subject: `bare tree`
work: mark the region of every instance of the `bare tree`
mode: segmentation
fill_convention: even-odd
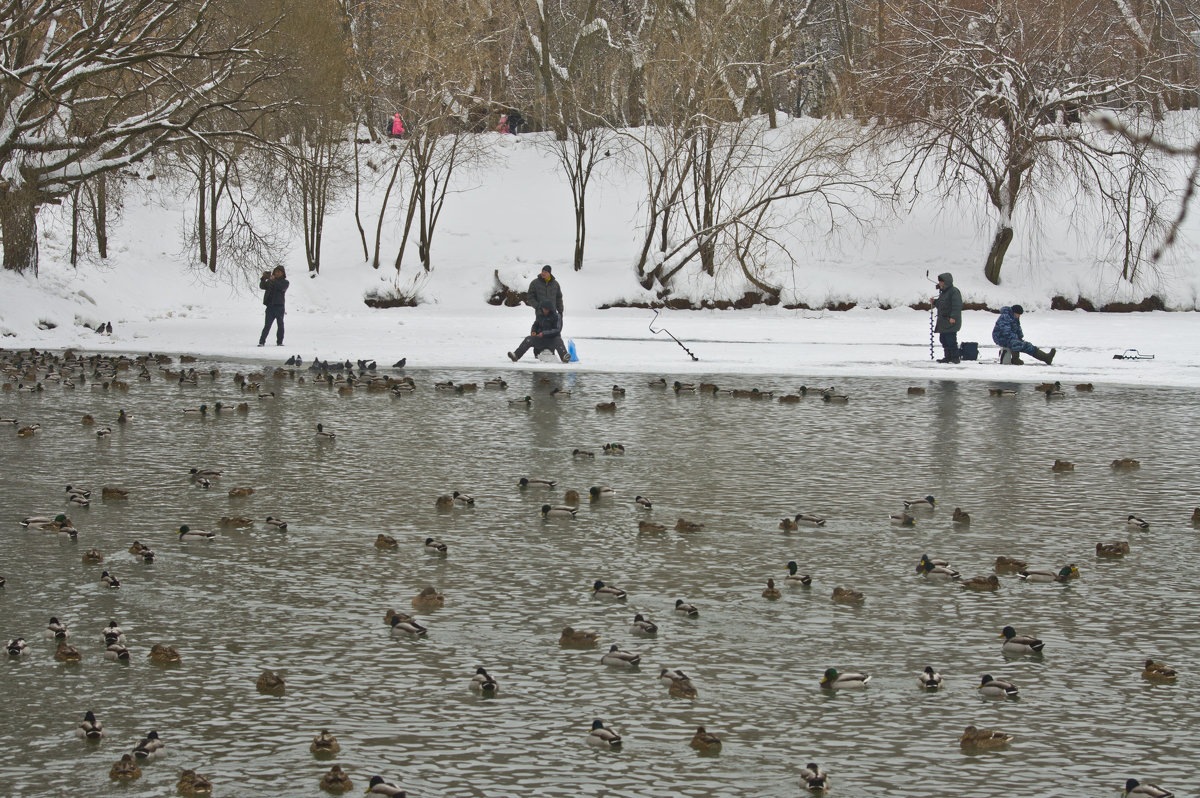
[[[983,269],[988,280],[998,285],[1006,252],[1014,236],[1014,213],[1025,194],[1068,177],[1084,181],[1098,159],[1110,158],[1112,151],[1079,124],[1089,111],[1115,103],[1134,105],[1152,86],[1161,86],[1177,56],[1165,52],[1135,59],[1142,48],[1108,0],[989,0],[948,3],[938,0],[888,3],[889,34],[878,69],[863,76],[869,90],[886,99],[888,116],[897,121],[901,144],[911,148],[908,164],[915,176],[930,169],[944,190],[957,191],[976,183],[981,186],[996,217],[996,227]],[[1141,71],[1128,68],[1136,60],[1143,66]]]
[[[138,161],[163,143],[201,136],[200,123],[219,109],[253,114],[263,107],[247,100],[249,89],[269,75],[253,45],[268,26],[233,26],[229,15],[218,15],[218,0],[111,0],[99,3],[78,3],[61,0],[3,0],[0,7],[0,107],[5,109],[0,128],[0,230],[4,236],[4,268],[18,271],[37,270],[37,207],[68,195],[83,181]]]

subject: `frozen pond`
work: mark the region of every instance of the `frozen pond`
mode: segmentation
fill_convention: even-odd
[[[646,375],[410,370],[418,389],[406,396],[316,386],[307,370],[262,384],[279,398],[261,400],[232,384],[236,363],[196,363],[222,372],[193,386],[128,374],[128,393],[48,383],[44,393],[0,392],[0,415],[43,426],[32,438],[0,425],[1,635],[29,639],[29,655],[2,663],[0,780],[6,794],[170,794],[183,767],[209,775],[218,795],[314,795],[330,763],[313,760],[308,743],[324,727],[341,741],[340,762],[360,792],[376,773],[420,796],[795,796],[803,764],[814,760],[829,772],[835,796],[996,795],[1007,785],[1038,797],[1117,794],[1128,776],[1159,783],[1179,795],[1200,794],[1200,762],[1191,733],[1200,722],[1196,671],[1200,592],[1194,572],[1200,542],[1189,518],[1200,501],[1196,391],[1103,386],[1050,401],[1023,383],[1016,397],[992,398],[985,384],[927,382],[922,396],[895,380],[838,380],[846,405],[683,394],[649,387]],[[925,554],[949,560],[965,577],[991,574],[997,555],[1019,557],[1037,568],[1076,563],[1082,576],[1066,584],[1032,584],[1001,574],[999,591],[976,593],[916,575]],[[152,728],[166,741],[166,754],[128,787],[109,786],[108,768]],[[410,600],[426,584],[445,592],[445,608],[417,614],[427,638],[393,638],[382,621],[387,608],[411,611]],[[720,387],[792,391],[828,383],[822,376],[709,377]],[[1014,735],[1007,749],[964,755],[957,742],[968,723]],[[68,625],[84,661],[59,664],[42,632],[52,614]],[[1045,641],[1044,657],[1005,657],[998,634],[1008,624]],[[77,541],[17,525],[24,515],[67,512],[80,530]],[[104,659],[100,631],[112,618],[124,628],[133,661],[124,666]],[[872,674],[865,690],[824,693],[817,684],[827,667]],[[903,501],[934,494],[938,508],[907,530],[888,523]],[[760,597],[768,576],[781,585],[790,559],[813,576],[812,588],[785,588],[778,602]],[[538,509],[573,487],[584,497],[576,519],[544,521]],[[695,700],[671,697],[656,676],[663,667],[684,669],[700,693]],[[584,743],[594,717],[624,735],[623,752],[597,751]],[[989,700],[975,690],[985,672],[1019,685],[1019,700]],[[1179,684],[1153,686],[1139,677],[1147,656],[1180,668]],[[638,671],[601,666],[599,658],[612,642],[643,656]],[[600,648],[584,652],[558,646],[566,625],[600,633]],[[72,731],[88,709],[103,721],[108,737],[88,747]],[[725,740],[720,756],[700,756],[687,744],[699,725]],[[483,700],[468,689],[479,665],[499,680],[500,697]],[[800,512],[823,514],[827,526],[783,533],[780,518]],[[146,659],[155,642],[176,646],[184,663],[164,670]],[[255,680],[265,667],[287,678],[282,697],[256,692]],[[456,489],[475,496],[475,507],[439,512],[435,499]],[[946,677],[942,692],[922,694],[915,677],[928,664]],[[596,579],[629,591],[626,602],[600,602],[589,591]],[[221,533],[212,542],[180,542],[172,531],[184,524]],[[629,623],[639,611],[659,624],[657,639],[634,638]],[[68,483],[96,491],[89,509],[65,504]],[[205,490],[188,478],[191,467],[221,469],[224,477]],[[1097,559],[1096,542],[1129,540],[1124,559]],[[864,592],[861,607],[832,603],[835,585]],[[598,412],[615,382],[628,389],[613,413]],[[436,391],[435,381],[478,382],[477,393]],[[136,538],[159,555],[150,566],[126,552]],[[254,517],[244,531],[217,528],[221,516]],[[557,487],[518,489],[522,476],[554,479]],[[98,500],[105,485],[129,489],[127,501]],[[700,608],[691,621],[672,612],[679,597]],[[612,486],[615,497],[588,503],[591,486]],[[700,532],[673,531],[680,516],[705,524]],[[448,557],[425,553],[429,536],[447,543]],[[118,592],[99,586],[104,568],[122,581]],[[1139,458],[1139,470],[1114,471],[1111,460]],[[666,524],[666,532],[638,533],[640,519]],[[1147,532],[1125,526],[1131,512],[1151,522]],[[262,523],[269,514],[289,521],[286,534]],[[397,538],[395,551],[373,546],[379,533]],[[971,514],[969,526],[951,524],[956,505]],[[220,400],[221,414],[182,412]],[[1074,472],[1051,472],[1056,457],[1075,462]],[[80,561],[90,547],[105,555],[100,566]],[[315,436],[317,422],[337,433],[332,443]],[[484,390],[483,380],[509,380],[508,390]],[[625,456],[603,455],[608,442],[623,443]],[[649,513],[633,505],[638,493],[654,500]],[[239,485],[256,489],[247,499],[227,495]]]

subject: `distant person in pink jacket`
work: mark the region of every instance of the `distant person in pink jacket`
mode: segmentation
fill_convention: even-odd
[[[405,134],[405,129],[399,112],[396,112],[393,116],[390,129],[390,135],[393,137],[401,137]]]

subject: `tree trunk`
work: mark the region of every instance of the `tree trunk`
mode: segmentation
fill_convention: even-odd
[[[375,269],[379,269],[380,263],[379,259],[381,235],[387,204],[401,164],[399,158],[395,164],[381,204],[375,235],[374,252],[371,266]]]
[[[208,187],[207,170],[207,154],[202,150],[199,154],[198,173],[197,214],[197,236],[200,261],[207,265],[208,261],[207,248],[208,239],[207,230],[207,214],[206,207]]]
[[[97,178],[95,189],[95,201],[93,205],[93,224],[96,237],[97,249],[100,259],[107,259],[107,183],[106,174],[102,173]]]
[[[37,277],[39,255],[37,237],[37,224],[36,220],[37,206],[30,192],[17,192],[5,191],[0,196],[0,235],[3,241],[3,267],[9,271],[25,272],[31,269]]]
[[[78,207],[80,186],[76,186],[72,193],[71,237],[71,247],[70,262],[72,266],[77,268],[78,252],[78,227],[79,209]]]
[[[1000,285],[1000,273],[1006,252],[1013,238],[1013,227],[1005,225],[998,228],[990,248],[985,266],[985,277],[994,285]]]
[[[370,258],[367,241],[361,219],[360,210],[360,195],[361,191],[360,178],[360,167],[358,133],[357,124],[354,129],[354,157],[355,179],[355,199],[354,212],[356,225],[360,234],[360,238],[364,253],[364,262]],[[374,267],[378,268],[377,261]]]

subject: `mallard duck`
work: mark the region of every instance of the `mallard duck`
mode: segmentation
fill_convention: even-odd
[[[532,487],[553,488],[556,484],[555,480],[550,480],[538,478],[532,478],[522,477],[518,483],[519,487],[523,489],[525,488]]]
[[[121,408],[118,413],[117,422],[119,424],[126,424],[130,421],[130,416]]]
[[[775,585],[773,578],[768,578],[767,582],[767,586],[762,592],[762,597],[771,600],[776,600],[782,598],[782,593]]]
[[[565,505],[552,505],[546,504],[542,506],[540,511],[543,517],[548,518],[574,518],[578,512],[577,508]]]
[[[1094,385],[1091,383],[1083,383],[1081,384],[1077,384],[1074,386],[1076,391],[1083,392],[1094,392]]]
[[[1019,559],[1002,556],[998,556],[994,564],[994,570],[998,573],[1019,573],[1027,568],[1027,563]]]
[[[1018,694],[1018,689],[1016,685],[1008,681],[1004,680],[994,679],[990,674],[986,674],[981,677],[979,686],[977,688],[982,694],[989,697],[1008,698],[1015,698]]]
[[[675,528],[676,531],[685,532],[697,532],[703,530],[705,527],[703,523],[695,522],[680,517],[677,521]]]
[[[1132,458],[1119,458],[1113,460],[1111,464],[1111,468],[1118,470],[1134,470],[1139,469],[1141,464],[1139,460]]]
[[[658,523],[645,520],[641,520],[638,524],[638,529],[640,533],[660,533],[666,531],[665,525]]]
[[[310,751],[317,759],[330,758],[337,755],[340,751],[340,744],[334,736],[327,729],[323,729],[318,735],[316,735],[310,744]]]
[[[463,506],[473,506],[475,503],[475,499],[470,495],[454,490],[451,495],[455,504]]]
[[[691,748],[693,748],[703,753],[716,753],[721,749],[722,743],[720,739],[715,735],[707,732],[704,726],[699,726],[689,744]]]
[[[778,528],[784,531],[795,531],[799,528],[796,521],[789,517],[785,517],[779,522]]]
[[[481,666],[476,669],[475,673],[470,686],[472,691],[485,697],[492,697],[498,694],[498,684],[494,678]]]
[[[106,646],[105,657],[112,661],[129,662],[130,658],[130,653],[127,647],[119,643],[113,643]]]
[[[1153,784],[1143,784],[1134,778],[1129,778],[1126,782],[1125,787],[1122,793],[1123,798],[1130,796],[1134,798],[1173,798],[1174,794],[1170,791]]]
[[[17,437],[33,437],[41,428],[40,424],[31,424],[31,425],[20,427],[17,431]]]
[[[110,574],[108,571],[103,571],[99,580],[102,587],[113,589],[119,589],[121,585],[118,579]]]
[[[444,606],[445,599],[444,595],[431,586],[425,586],[411,601],[412,607],[417,608],[431,609]]]
[[[563,628],[559,640],[560,646],[567,648],[586,649],[595,647],[600,637],[598,633],[582,630],[577,630],[569,626]]]
[[[90,507],[90,500],[85,496],[78,494],[68,494],[67,498],[67,502],[73,505],[81,507]]]
[[[102,638],[106,644],[119,643],[124,643],[124,635],[122,629],[115,620],[111,620],[108,624],[102,631]]]
[[[907,388],[907,395],[925,395],[927,391],[926,388],[917,386],[911,386]]]
[[[697,389],[695,384],[691,383],[684,383],[677,380],[672,383],[673,390],[677,393],[686,392],[696,392]]]
[[[1025,581],[1037,583],[1056,582],[1065,583],[1076,577],[1078,573],[1077,568],[1073,565],[1065,565],[1057,571],[1046,569],[1024,569],[1018,572],[1018,576]]]
[[[674,605],[675,613],[682,616],[693,619],[699,617],[698,609],[693,605],[685,602],[681,599],[677,599]]]
[[[81,558],[83,564],[91,565],[102,563],[104,558],[102,553],[97,549],[92,548],[85,551]]]
[[[1004,652],[1016,654],[1040,654],[1044,647],[1044,642],[1037,638],[1026,636],[1018,636],[1013,626],[1005,626],[999,636],[1005,639],[1002,648]]]
[[[853,689],[865,687],[870,680],[871,676],[860,673],[841,673],[835,668],[827,668],[820,682],[820,686],[825,689]]]
[[[81,654],[77,648],[67,643],[65,639],[60,638],[54,655],[54,660],[62,662],[77,662],[82,660]]]
[[[85,498],[90,498],[91,491],[89,490],[78,488],[68,484],[65,488],[65,492],[68,497],[73,495]]]
[[[422,625],[410,616],[404,614],[399,613],[392,615],[390,621],[390,632],[395,636],[403,635],[418,636],[425,636],[427,633],[427,628]]]
[[[447,545],[431,537],[427,537],[425,541],[424,548],[427,553],[443,556],[447,555]]]
[[[601,657],[600,662],[605,665],[609,666],[627,668],[636,668],[640,662],[640,654],[633,652],[621,650],[618,645],[613,643],[608,652]]]
[[[698,691],[690,679],[686,677],[671,680],[668,686],[668,694],[674,698],[694,699],[698,698]]]
[[[611,392],[614,397],[620,397],[626,395],[626,389],[614,384],[612,387]]]
[[[849,402],[849,398],[846,394],[828,393],[823,393],[822,398],[823,402],[831,404],[846,404]]]
[[[664,377],[659,379],[648,382],[648,387],[655,389],[663,389],[667,388],[668,384]]]
[[[615,601],[625,601],[627,597],[626,591],[614,586],[606,585],[602,580],[595,580],[592,589],[592,594],[594,598],[605,599]]]
[[[961,509],[960,507],[956,507],[953,512],[951,521],[958,524],[970,524],[971,519],[969,514]]]
[[[901,513],[892,513],[889,517],[890,523],[893,525],[905,527],[913,527],[915,524],[915,518],[906,512]]]
[[[935,508],[936,502],[932,495],[928,495],[921,499],[907,500],[903,502],[906,511],[910,514],[914,512],[930,512]]]
[[[76,734],[79,738],[94,741],[100,740],[104,735],[103,726],[97,719],[92,711],[87,711],[83,720],[76,726]]]
[[[960,573],[956,570],[950,567],[949,564],[941,560],[931,560],[927,555],[923,555],[917,567],[918,572],[928,579],[938,581],[950,581],[960,579]]]
[[[591,451],[583,450],[577,448],[573,450],[572,455],[574,458],[591,459],[595,459],[595,453]]]
[[[452,509],[455,505],[454,497],[449,494],[442,494],[437,497],[435,501],[435,507],[439,510],[446,511]]]
[[[806,790],[813,793],[821,793],[826,792],[829,788],[829,778],[827,773],[819,768],[816,763],[808,762],[800,772],[800,779]]]
[[[640,495],[636,495],[634,500],[635,506],[639,509],[648,510],[652,509],[652,502],[647,498]]]
[[[6,644],[6,651],[9,657],[20,657],[28,654],[28,646],[26,642],[23,638],[17,637],[8,640]]]
[[[503,378],[493,378],[484,381],[484,389],[501,390],[507,389],[508,384]]]
[[[800,586],[807,587],[811,585],[811,576],[807,574],[798,573],[798,564],[794,561],[789,561],[786,566],[788,571],[788,575],[784,577],[785,584],[789,586]]]
[[[612,749],[620,748],[622,742],[620,735],[611,729],[605,727],[602,720],[597,719],[592,722],[591,730],[587,738],[587,743],[595,747]]]
[[[192,468],[188,471],[193,479],[204,478],[210,480],[220,479],[222,475],[221,470]]]
[[[186,524],[179,527],[176,531],[180,541],[210,541],[216,537],[217,533],[208,531],[198,530],[193,530]]]
[[[589,493],[592,502],[595,502],[604,499],[612,498],[615,494],[614,490],[610,487],[604,486],[594,486],[589,489]]]
[[[27,528],[32,527],[36,529],[48,529],[52,527],[55,529],[62,526],[71,524],[68,518],[65,514],[59,514],[55,516],[42,515],[32,516],[28,516],[18,523]]]
[[[18,424],[18,419],[9,417],[0,417],[0,424],[5,424],[14,426]],[[83,418],[85,419],[84,424],[88,423],[87,419],[92,417],[89,415],[85,414]]]
[[[319,785],[321,790],[331,793],[338,794],[344,793],[352,789],[353,785],[349,776],[341,769],[339,765],[335,764],[331,768],[321,779]]]
[[[316,437],[321,440],[336,440],[336,433],[325,430],[322,423],[318,423],[316,426]]]
[[[1133,528],[1141,530],[1145,530],[1149,528],[1151,524],[1143,519],[1132,514],[1128,514],[1126,525]]]
[[[206,416],[208,411],[208,407],[205,403],[198,407],[200,408],[186,408],[182,411],[184,415]]]
[[[660,670],[659,681],[668,686],[677,681],[690,679],[681,669],[670,669],[664,668]]]
[[[106,500],[123,500],[129,498],[129,491],[121,488],[109,486],[102,487],[102,498]]]
[[[865,599],[863,593],[855,590],[839,587],[834,587],[832,593],[831,600],[836,603],[849,604],[857,604],[862,603]]]
[[[160,738],[157,732],[152,730],[134,746],[132,753],[137,760],[141,762],[152,761],[165,752],[165,744]]]
[[[232,498],[244,498],[254,494],[256,489],[252,487],[233,487],[228,492],[228,496]]]
[[[1120,558],[1130,553],[1130,547],[1128,542],[1124,541],[1117,541],[1108,543],[1096,543],[1096,553],[1097,557],[1106,558]]]
[[[1176,681],[1177,677],[1177,672],[1164,664],[1156,662],[1152,659],[1148,658],[1145,662],[1141,678],[1156,683],[1172,683]]]
[[[617,405],[615,401],[598,403],[594,406],[597,412],[615,412]]]
[[[943,683],[943,679],[941,675],[930,666],[926,666],[923,671],[918,677],[919,684],[924,690],[932,691],[940,689]]]
[[[59,621],[58,617],[50,617],[47,628],[43,633],[45,637],[60,640],[64,640],[69,638],[69,632],[67,626]]]
[[[508,406],[518,406],[527,407],[531,405],[533,399],[528,395],[525,396],[508,400]]]
[[[181,655],[174,647],[163,644],[154,644],[148,657],[153,663],[162,665],[167,664],[176,664],[181,662]]]
[[[570,398],[573,391],[559,387],[556,387],[550,391],[551,397],[555,399],[563,399]]]
[[[390,798],[405,798],[406,791],[392,783],[384,780],[382,776],[376,775],[371,778],[368,788],[364,793],[372,795],[387,796]]]
[[[980,592],[995,591],[1001,586],[995,573],[987,576],[980,576],[972,577],[961,582],[962,587],[968,590]]]
[[[989,396],[1004,398],[1012,398],[1017,396],[1018,392],[1012,389],[994,388],[988,388]]]
[[[573,489],[568,489],[564,494],[563,503],[568,506],[574,507],[578,507],[580,503],[579,492]]]
[[[979,729],[972,725],[966,727],[963,734],[960,738],[960,746],[965,749],[988,749],[1001,747],[1008,744],[1012,739],[1011,735],[998,731],[986,729]]]
[[[131,754],[124,754],[119,762],[113,765],[109,774],[111,780],[118,781],[131,781],[141,777],[142,773],[140,768]]]
[[[631,631],[635,636],[644,637],[653,637],[657,635],[658,629],[657,625],[645,618],[642,614],[638,613],[634,617],[631,627]]]
[[[282,695],[286,689],[286,684],[284,679],[273,671],[268,669],[262,672],[256,681],[256,689],[262,693],[274,695]]]
[[[212,794],[212,783],[207,777],[187,768],[182,773],[176,785],[177,792],[184,796],[208,796]]]
[[[607,443],[603,445],[603,453],[607,455],[625,455],[625,448],[623,444],[617,443]]]
[[[1069,461],[1059,459],[1055,459],[1051,469],[1054,472],[1060,473],[1069,472],[1073,472],[1075,467],[1073,463]]]
[[[288,523],[281,519],[271,516],[267,516],[264,522],[266,525],[274,528],[281,532],[286,532],[288,529]]]
[[[822,527],[826,525],[826,521],[823,517],[809,513],[798,513],[792,518],[797,527]]]

